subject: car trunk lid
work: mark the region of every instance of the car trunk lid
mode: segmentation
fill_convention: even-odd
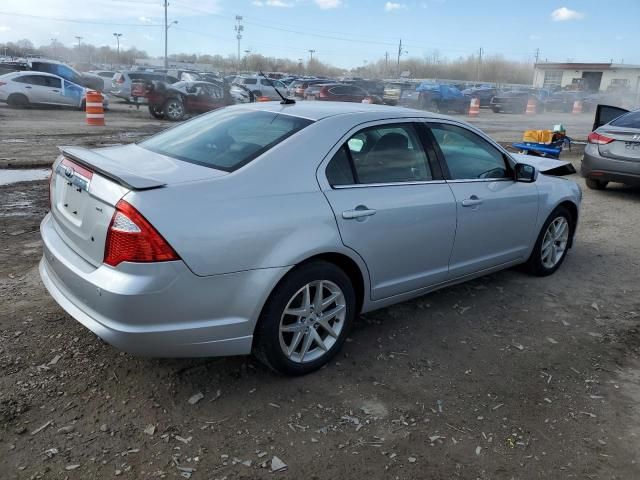
[[[632,129],[608,125],[604,127],[599,128],[596,133],[612,139],[614,141],[604,144],[597,145],[601,156],[620,160],[624,160],[637,162],[640,161],[640,129]]]
[[[78,147],[61,147],[62,156],[54,163],[51,184],[51,210],[56,230],[65,243],[89,263],[96,267],[103,263],[106,237],[117,202],[133,189],[138,191],[169,187],[173,184],[210,179],[226,175],[226,172],[185,162],[152,152],[136,145],[129,145],[95,150]]]

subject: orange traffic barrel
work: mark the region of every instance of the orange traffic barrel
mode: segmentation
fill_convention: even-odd
[[[471,99],[471,100],[468,112],[468,116],[471,117],[475,117],[479,115],[480,111],[480,100],[475,97]]]
[[[86,94],[85,104],[86,108],[86,122],[88,125],[103,126],[105,125],[103,102],[103,97],[100,92],[89,90]]]
[[[536,104],[535,100],[530,98],[527,103],[525,115],[534,115],[537,113],[536,110]]]
[[[579,114],[583,112],[583,108],[582,101],[578,100],[575,100],[573,104],[572,114]]]

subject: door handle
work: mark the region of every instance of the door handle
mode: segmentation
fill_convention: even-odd
[[[356,219],[371,216],[376,214],[376,210],[372,209],[368,209],[367,207],[363,206],[357,206],[356,209],[344,211],[342,214],[343,219]]]
[[[60,91],[56,89],[53,89],[52,92],[59,93]]]
[[[25,86],[24,88],[29,89],[33,88],[30,86]]]
[[[465,207],[475,206],[481,204],[482,200],[475,195],[472,195],[471,197],[462,201],[462,206]]]

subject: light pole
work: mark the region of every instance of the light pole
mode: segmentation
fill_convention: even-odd
[[[302,74],[303,64],[303,60],[302,58],[298,58],[299,73],[300,75]]]
[[[244,60],[244,65],[245,69],[248,69],[248,56],[251,52],[251,50],[249,49],[245,50],[244,51],[245,55]]]
[[[236,15],[235,19],[237,23],[234,28],[236,32],[237,46],[237,74],[240,70],[240,53],[241,49],[240,42],[242,38],[242,32],[244,31],[244,27],[242,24],[243,17],[239,15]]]
[[[170,23],[168,23],[168,0],[164,0],[164,26],[165,34],[164,38],[165,42],[164,49],[164,68],[167,69],[168,67],[168,31],[170,26],[179,22],[177,21],[173,21]]]
[[[314,61],[313,60],[313,54],[317,51],[314,49],[309,49],[308,51],[310,54],[310,62]]]
[[[121,33],[114,33],[112,34],[116,37],[117,45],[117,61],[119,65],[120,63],[119,44],[120,37],[124,35]]]
[[[54,58],[57,58],[57,50],[56,45],[57,39],[53,38],[51,38],[52,47],[53,53]]]

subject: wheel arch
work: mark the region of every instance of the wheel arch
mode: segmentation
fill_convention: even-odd
[[[573,247],[573,242],[577,225],[578,217],[579,213],[578,206],[573,202],[569,200],[565,200],[558,204],[556,208],[560,207],[564,207],[570,212],[571,216],[571,235],[569,241],[569,248]]]

